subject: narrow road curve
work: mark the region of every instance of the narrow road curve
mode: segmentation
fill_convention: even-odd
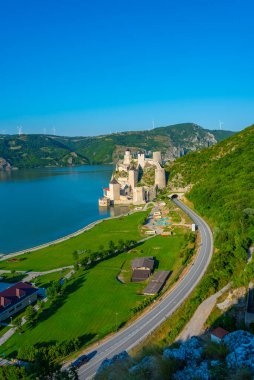
[[[198,227],[201,239],[201,244],[194,263],[188,272],[169,294],[163,299],[155,304],[155,306],[148,312],[141,316],[130,325],[120,331],[96,348],[96,355],[87,363],[80,367],[78,372],[80,380],[87,380],[92,379],[95,375],[96,371],[104,359],[110,358],[124,350],[128,351],[141,342],[160,325],[179,307],[192,291],[200,280],[207,268],[212,256],[213,250],[213,238],[212,233],[207,223],[188,207],[177,199],[173,199],[173,202],[185,212],[193,221]]]

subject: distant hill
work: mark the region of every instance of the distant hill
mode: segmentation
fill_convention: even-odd
[[[189,123],[166,126],[147,131],[138,131],[124,132],[94,137],[67,137],[47,135],[0,135],[0,159],[11,166],[21,168],[30,167],[60,166],[90,164],[102,164],[111,163],[116,161],[123,156],[124,151],[127,147],[131,148],[134,152],[140,150],[150,151],[155,150],[161,150],[165,158],[172,159],[191,151],[198,150],[217,143],[234,133],[230,131],[213,131],[207,130],[195,124]]]

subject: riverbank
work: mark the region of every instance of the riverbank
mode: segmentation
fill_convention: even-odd
[[[46,248],[50,246],[55,245],[70,239],[79,235],[89,230],[102,222],[107,220],[114,219],[129,215],[138,211],[134,210],[132,211],[127,212],[129,213],[121,214],[116,216],[112,216],[105,218],[99,219],[74,232],[65,236],[50,242],[39,245],[28,249],[22,250],[16,252],[4,254],[0,254],[0,261],[2,261],[10,259],[10,258],[25,254]]]
[[[0,224],[0,254],[10,254],[29,250],[33,247],[37,247],[59,239],[75,232],[99,219],[115,215],[110,213],[116,211],[111,209],[103,210],[98,209],[98,199],[101,194],[101,188],[107,184],[112,174],[112,166],[86,166],[57,168],[23,169],[9,173],[5,176],[0,176],[1,213]]]
[[[131,240],[138,241],[144,237],[140,227],[143,223],[147,215],[148,211],[135,211],[123,216],[105,218],[89,225],[69,236],[63,238],[56,244],[49,243],[41,249],[34,248],[33,251],[20,252],[17,254],[3,256],[0,262],[0,270],[31,271],[31,270],[40,272],[71,265],[74,265],[75,261],[73,254],[76,251],[80,253],[90,255],[89,251],[96,252],[108,247],[109,242],[112,241],[117,245],[120,239],[124,241]]]

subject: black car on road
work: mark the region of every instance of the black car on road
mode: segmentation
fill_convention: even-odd
[[[81,356],[73,362],[72,361],[71,366],[75,367],[76,368],[82,367],[81,366],[89,361],[89,357],[87,355],[83,355]]]

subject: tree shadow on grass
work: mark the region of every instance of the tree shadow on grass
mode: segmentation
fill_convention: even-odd
[[[56,345],[59,342],[56,340],[49,340],[51,341],[44,342],[40,342],[35,344],[34,347],[37,349],[49,347]]]
[[[117,250],[113,253],[107,256],[97,260],[93,261],[87,265],[87,269],[91,269],[95,267],[97,265],[104,261],[106,261],[114,258],[120,255],[120,254],[129,253],[129,252],[137,247],[141,246],[145,243],[142,241],[141,242],[137,242],[130,247]]]
[[[78,337],[78,339],[79,339],[81,343],[81,347],[92,341],[96,336],[96,334],[92,333],[87,333],[89,334],[84,334]]]
[[[160,260],[159,262],[158,258],[157,260],[155,256],[154,258],[154,269],[153,270],[160,268],[159,267]]]
[[[66,284],[64,287],[63,294],[59,295],[56,300],[52,301],[51,305],[42,311],[38,316],[37,321],[36,319],[36,324],[46,320],[52,316],[58,309],[64,305],[70,295],[72,294],[82,287],[85,281],[86,273],[87,272],[83,272],[78,278],[71,282]],[[66,315],[66,323],[68,319],[68,315]]]
[[[89,342],[93,339],[95,338],[96,334],[90,333],[86,334],[84,334],[80,336],[76,337],[72,337],[75,338],[73,339],[78,338],[80,342],[80,346],[82,347],[83,346]],[[50,347],[55,345],[59,343],[61,343],[61,341],[57,340],[48,340],[50,341],[36,343],[34,346],[34,347],[38,349],[43,348]],[[67,340],[62,340],[65,341]]]
[[[13,274],[13,276],[8,277],[6,276],[5,278],[4,274],[2,275],[3,279],[3,282],[10,283],[10,284],[15,283],[22,281],[23,278],[27,276],[28,275],[24,274],[19,273],[21,274],[15,273],[17,274]]]

